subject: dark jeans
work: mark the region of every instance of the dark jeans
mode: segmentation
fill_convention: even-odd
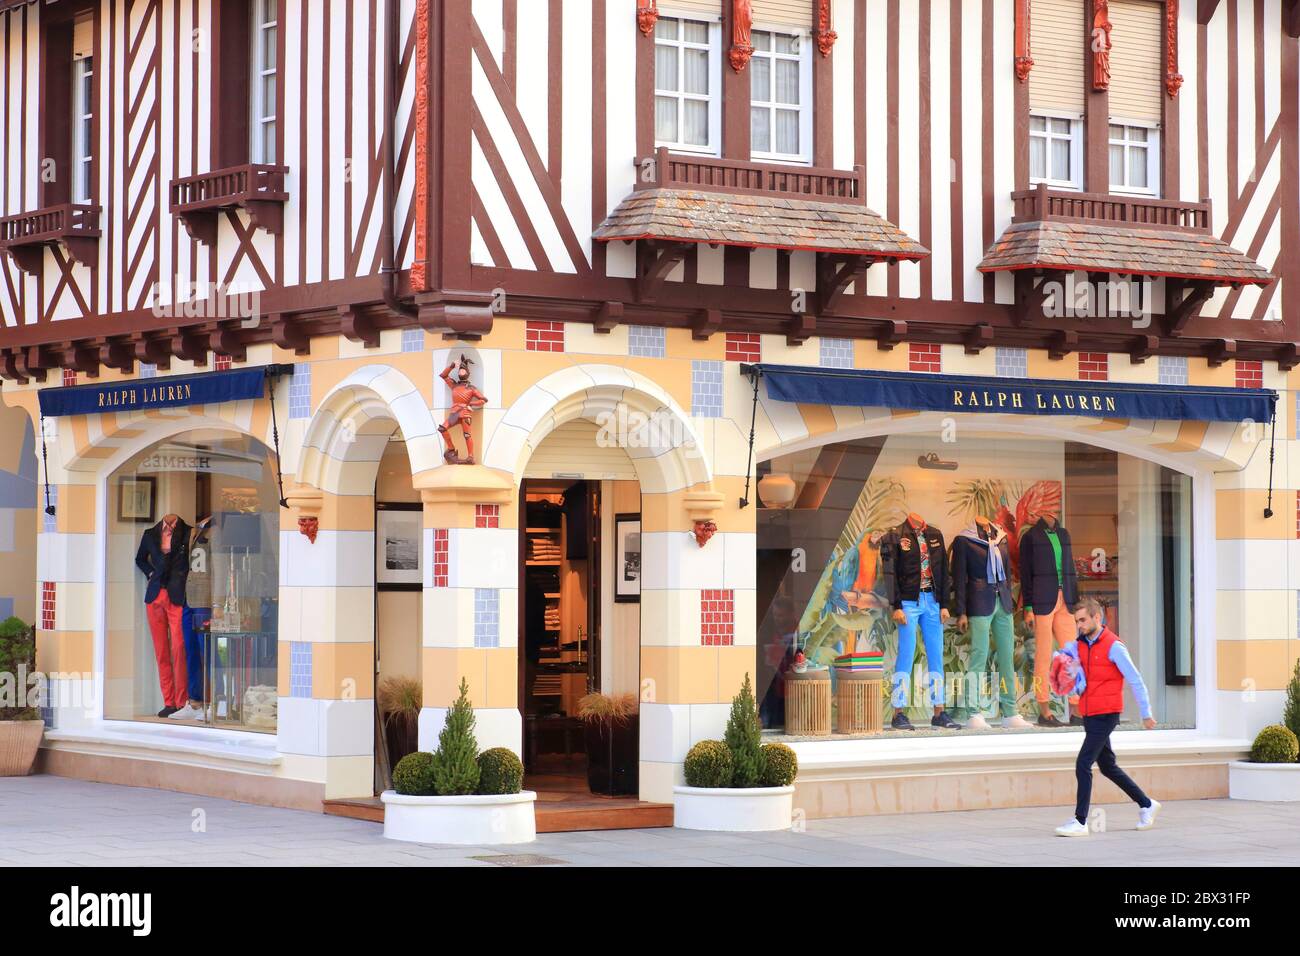
[[[1131,799],[1144,809],[1152,803],[1137,784],[1120,769],[1110,743],[1110,736],[1120,721],[1120,713],[1100,715],[1084,717],[1084,741],[1076,761],[1077,792],[1076,817],[1079,822],[1086,825],[1092,789],[1092,768],[1095,763],[1105,777],[1113,782]]]

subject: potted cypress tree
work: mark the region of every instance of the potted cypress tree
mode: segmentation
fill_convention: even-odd
[[[742,688],[733,701],[724,741],[704,740],[694,745],[686,756],[684,769],[686,786],[674,786],[674,826],[678,828],[721,831],[760,831],[789,829],[792,824],[794,783],[797,772],[797,759],[792,749],[780,743],[762,745],[761,726],[749,675],[746,673]]]
[[[0,623],[0,776],[20,776],[29,774],[34,764],[43,734],[44,725],[30,695],[29,680],[36,674],[34,629],[14,616]]]
[[[588,781],[591,792],[607,795],[634,795],[638,794],[639,726],[636,695],[629,693],[614,695],[594,693],[585,696],[578,703],[577,715],[584,722]]]
[[[458,696],[439,735],[437,750],[432,753],[417,751],[403,757],[393,769],[394,788],[380,795],[385,806],[384,837],[409,842],[472,845],[528,843],[536,839],[534,804],[536,793],[522,790],[523,767],[517,755],[505,748],[495,748],[480,754],[474,733],[475,719],[465,678],[461,681]]]

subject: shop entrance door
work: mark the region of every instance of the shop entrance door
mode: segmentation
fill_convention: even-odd
[[[601,584],[600,483],[583,480],[524,480],[520,501],[520,572],[519,697],[524,726],[523,758],[531,789],[586,790],[587,762],[584,725],[578,714],[581,699],[601,690]]]

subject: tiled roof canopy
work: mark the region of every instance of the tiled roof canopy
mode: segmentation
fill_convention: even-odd
[[[1144,197],[1132,197],[1053,190],[1041,185],[1033,189],[1012,193],[1015,213],[1011,224],[988,250],[978,268],[982,272],[1026,270],[1083,271],[1172,278],[1211,284],[1268,284],[1275,278],[1256,262],[1211,233],[1209,203],[1188,203]]]
[[[1222,284],[1240,283],[1266,285],[1275,277],[1247,256],[1211,234],[1167,231],[1096,224],[1046,221],[1011,224],[986,253],[978,268],[982,272],[1030,269],[1083,271],[1171,277]]]
[[[592,234],[597,241],[655,240],[832,253],[914,261],[927,257],[930,252],[894,225],[859,203],[821,202],[774,195],[747,195],[736,193],[718,193],[678,188],[653,188],[633,192],[620,203]]]

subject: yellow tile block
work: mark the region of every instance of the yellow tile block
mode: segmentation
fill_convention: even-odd
[[[499,398],[501,405],[508,408],[526,391],[550,374],[590,361],[591,356],[575,356],[565,353],[518,350],[502,352],[501,357],[502,394]],[[497,396],[488,396],[493,400]]]
[[[1267,490],[1249,489],[1220,489],[1215,492],[1216,516],[1216,539],[1293,539],[1296,535],[1296,491],[1275,491],[1273,501],[1275,516],[1266,520],[1262,514],[1268,498]]]
[[[909,367],[909,351],[906,344],[898,344],[888,350],[881,350],[873,340],[858,339],[854,341],[854,364],[855,368],[889,371],[907,371]]]
[[[718,655],[718,701],[730,701],[741,688],[745,675],[749,674],[752,686],[756,680],[757,648],[753,644],[746,646],[738,646],[715,648]],[[755,688],[755,695],[759,697],[759,690]]]
[[[56,509],[56,522],[57,530],[62,533],[93,533],[95,529],[96,499],[96,488],[92,485],[59,485]],[[43,495],[39,501],[43,509]]]
[[[372,641],[360,643],[312,643],[312,659],[313,697],[317,699],[372,699],[374,695],[374,646]]]
[[[467,682],[469,699],[476,708],[506,708],[518,706],[518,657],[516,648],[466,648],[424,647],[422,653],[424,704],[430,707],[448,707],[457,699],[462,676]]]
[[[657,703],[679,704],[688,703],[728,703],[741,686],[745,672],[754,677],[756,663],[755,647],[715,647],[695,646],[673,647],[643,647],[641,651],[641,674],[643,694]]]
[[[691,329],[667,328],[665,338],[665,357],[670,358],[681,358],[695,360],[725,360],[725,334],[717,331],[706,340],[694,340]]]
[[[281,640],[277,642],[277,695],[282,696],[289,696],[291,687],[291,641]]]
[[[1045,350],[1037,350],[1029,349],[1027,353],[1026,371],[1028,379],[1073,380],[1077,379],[1077,356],[1068,355],[1060,359],[1052,359]]]
[[[1191,357],[1188,361],[1188,384],[1194,386],[1235,387],[1236,383],[1236,365],[1234,360],[1230,360],[1217,367],[1211,367],[1206,359],[1202,358]]]
[[[1244,690],[1280,690],[1285,688],[1294,665],[1296,641],[1282,640],[1221,641],[1217,646],[1218,689],[1231,691]]]
[[[44,631],[38,629],[36,637],[36,665],[38,670],[45,673],[61,673],[76,672],[90,674],[94,669],[93,633],[88,631]]]
[[[691,364],[689,360],[668,358],[650,358],[642,356],[630,356],[614,364],[618,364],[653,381],[669,395],[687,415],[691,413]]]
[[[525,320],[508,318],[503,316],[498,316],[494,319],[493,330],[474,344],[476,349],[524,350],[526,339],[526,325]]]

